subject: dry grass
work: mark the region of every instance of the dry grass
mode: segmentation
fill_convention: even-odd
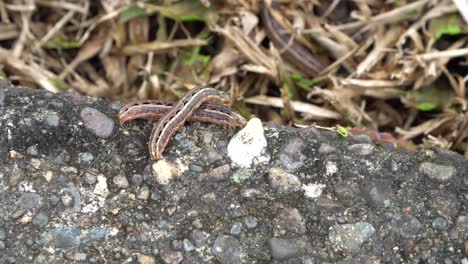
[[[254,0],[227,1],[189,0],[180,2],[166,1],[13,0],[0,1],[0,63],[1,75],[20,85],[42,88],[52,92],[73,91],[83,94],[124,101],[149,98],[175,100],[189,88],[202,84],[215,82],[235,99],[234,105],[243,115],[255,114],[263,119],[289,124],[303,125],[314,123],[324,126],[339,124],[352,127],[365,127],[369,130],[392,132],[403,145],[434,146],[447,148],[468,155],[468,117],[466,84],[468,80],[468,3],[463,0],[382,1],[378,0],[340,1],[302,1],[284,0],[276,2],[271,9],[269,0],[264,3]],[[315,76],[305,72],[286,56],[299,46],[304,47],[326,68]],[[260,14],[261,8],[267,8],[279,28],[277,34],[288,37],[280,48],[272,39],[271,32],[267,32]]]

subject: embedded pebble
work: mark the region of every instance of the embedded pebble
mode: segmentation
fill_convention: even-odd
[[[204,235],[203,231],[196,229],[197,230],[193,230],[190,234],[190,240],[194,243],[195,247],[200,248],[204,246],[205,244],[206,239]]]
[[[285,230],[289,232],[295,233],[300,235],[305,233],[306,231],[306,225],[305,220],[299,211],[295,208],[283,208],[285,209],[281,209],[275,219],[279,228]]]
[[[207,173],[204,173],[200,175],[200,180],[211,181],[218,181],[225,180],[229,178],[231,173],[231,168],[229,164],[225,164],[214,169]]]
[[[0,240],[5,240],[6,236],[6,234],[5,230],[4,230],[0,228]]]
[[[370,223],[364,222],[360,222],[352,224],[335,225],[330,228],[329,237],[330,242],[338,249],[342,250],[349,253],[354,253],[358,252],[364,242],[368,240],[374,235],[375,231],[374,227]]]
[[[231,228],[230,233],[235,236],[238,236],[241,232],[242,228],[242,224],[240,223],[234,223]]]
[[[184,239],[183,242],[183,248],[186,252],[190,252],[196,249],[195,248],[195,247],[192,242],[188,239]]]
[[[52,127],[58,127],[60,122],[60,118],[57,114],[53,113],[48,115],[45,117],[46,124]]]
[[[201,219],[196,218],[198,219],[194,219],[192,222],[192,225],[196,228],[200,229],[204,226],[203,225],[200,220]]]
[[[305,247],[305,243],[296,239],[273,238],[268,239],[268,247],[270,251],[271,256],[275,259],[281,260],[296,257],[302,254]]]
[[[445,219],[441,217],[436,217],[432,222],[432,227],[437,230],[444,230],[446,229],[448,225],[448,221]]]
[[[182,164],[180,160],[176,160],[175,162],[171,162],[167,160],[163,159],[162,159],[155,162],[153,163],[152,168],[153,174],[156,178],[156,180],[159,184],[164,185],[168,185],[173,178],[175,177],[179,177],[187,170],[186,166]]]
[[[6,246],[4,242],[2,241],[0,241],[0,250],[2,250],[6,248]]]
[[[74,203],[73,197],[67,192],[60,196],[60,197],[62,204],[66,207],[72,207]]]
[[[359,134],[357,135],[353,135],[350,137],[350,141],[358,143],[372,143],[372,140],[370,136],[366,134]]]
[[[89,185],[92,185],[96,183],[97,177],[95,174],[89,172],[85,172],[84,176],[83,177],[84,182]]]
[[[134,174],[133,176],[132,174],[131,182],[136,186],[140,186],[143,182],[143,176],[140,174]]]
[[[42,228],[46,226],[48,224],[49,220],[49,212],[45,210],[40,210],[33,218],[31,223],[39,228]]]
[[[412,238],[416,237],[421,227],[421,225],[420,221],[416,218],[412,216],[406,215],[399,215],[395,217],[391,220],[391,222],[392,226],[397,229],[400,235],[404,238]]]
[[[80,115],[84,122],[85,127],[91,131],[96,136],[104,139],[109,138],[113,131],[114,127],[114,121],[101,112],[96,109],[88,107],[84,107],[81,112]]]
[[[420,164],[419,170],[420,172],[427,176],[431,179],[441,182],[446,182],[450,180],[456,173],[456,170],[454,166],[441,165],[429,162],[424,162]]]
[[[370,206],[374,208],[381,208],[390,206],[391,202],[391,198],[394,197],[393,193],[391,188],[392,184],[391,180],[383,179],[370,179],[365,185],[362,191],[362,194],[367,201]]]
[[[87,255],[86,253],[78,252],[67,252],[65,255],[66,258],[73,261],[85,261],[87,259]]]
[[[26,192],[22,193],[18,201],[19,208],[25,210],[29,210],[35,208],[39,206],[41,202],[41,197],[39,194],[31,192]]]
[[[183,260],[183,256],[182,252],[178,251],[168,250],[161,250],[160,255],[160,256],[164,263],[171,264],[177,264],[182,262]]]
[[[139,254],[138,253],[137,258],[138,264],[155,264],[157,263],[155,258],[152,256],[145,255]]]
[[[337,151],[336,147],[332,146],[331,145],[326,143],[322,143],[319,148],[318,152],[320,153],[318,154],[326,155]]]
[[[126,176],[122,174],[118,174],[118,175],[114,177],[114,184],[119,188],[124,189],[129,187],[129,183],[127,178]]]
[[[216,258],[220,263],[228,263],[233,264],[238,263],[242,263],[241,258],[242,250],[241,245],[239,241],[236,237],[227,235],[221,235],[216,238],[212,247],[211,248],[211,252]]]
[[[254,217],[249,216],[244,218],[244,223],[247,229],[253,229],[257,227],[258,223],[257,219]]]
[[[28,152],[26,153],[32,156],[37,156],[39,155],[38,146],[39,145],[35,144],[33,145],[32,145],[29,147],[28,148],[26,152]]]
[[[148,199],[150,195],[150,191],[149,187],[145,185],[146,186],[142,186],[138,191],[137,198],[141,200],[146,200],[144,201],[148,200]]]
[[[306,161],[306,156],[302,152],[305,145],[305,141],[299,138],[294,138],[289,140],[281,150],[279,156],[280,160],[285,168],[290,171],[294,171],[298,169],[303,166],[305,159]]]
[[[360,143],[358,144],[354,144],[347,147],[347,149],[358,155],[365,156],[373,153],[375,149],[375,147],[373,144],[365,143]]]
[[[101,228],[97,227],[83,230],[77,227],[71,226],[64,226],[51,229],[45,234],[44,238],[44,242],[49,245],[59,248],[68,248],[86,244],[93,241],[99,240],[105,238],[111,233],[111,229]]]
[[[82,164],[88,165],[91,164],[94,159],[94,155],[92,153],[88,152],[82,152],[78,153],[78,162]]]
[[[292,192],[297,191],[301,187],[301,183],[298,177],[292,174],[286,172],[279,168],[271,168],[269,172],[269,181],[271,186],[276,190],[280,192]]]
[[[253,164],[258,164],[267,162],[271,159],[267,153],[267,143],[266,139],[264,135],[264,131],[263,126],[260,119],[256,118],[252,118],[243,129],[238,132],[230,141],[227,148],[229,156],[233,163],[241,167],[249,167]]]

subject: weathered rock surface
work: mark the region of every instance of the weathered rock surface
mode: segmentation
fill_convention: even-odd
[[[70,94],[55,95],[42,91],[11,87],[6,83],[0,83],[0,102],[0,263],[301,263],[468,263],[468,158],[445,150],[429,149],[416,152],[395,149],[389,145],[378,145],[360,140],[345,139],[329,131],[323,132],[312,127],[303,129],[278,127],[274,125],[254,126],[251,134],[264,135],[265,141],[259,137],[261,151],[249,150],[260,155],[240,164],[229,159],[228,147],[240,156],[233,137],[239,129],[199,123],[188,124],[172,138],[164,154],[167,159],[157,162],[150,160],[146,145],[152,125],[144,121],[136,121],[124,126],[117,125],[116,114],[122,105]]]

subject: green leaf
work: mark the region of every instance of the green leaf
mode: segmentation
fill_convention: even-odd
[[[303,76],[298,73],[292,73],[291,75],[291,79],[300,87],[306,90],[311,90],[313,86],[319,83],[320,83],[320,81],[311,79],[304,78]]]
[[[348,134],[348,129],[339,125],[338,125],[336,129],[336,130],[340,136],[345,137],[345,138],[348,137],[349,133]]]
[[[436,38],[440,38],[443,35],[452,35],[452,36],[461,34],[461,32],[462,32],[460,27],[456,25],[448,25],[444,27],[443,27],[438,30],[436,34]]]
[[[463,28],[465,24],[462,18],[457,14],[448,14],[443,16],[430,20],[428,30],[435,39],[439,39],[442,35],[449,35],[453,36],[455,35],[459,35],[463,33]]]
[[[415,91],[408,91],[405,97],[407,99],[409,106],[413,107],[421,111],[431,111],[437,109],[444,109],[450,102],[452,96],[448,87],[442,86],[431,85],[431,86],[424,87],[419,90]]]
[[[431,111],[437,108],[437,104],[433,103],[426,102],[424,103],[417,104],[416,107],[415,105],[416,109],[417,109],[421,111]]]
[[[66,49],[71,49],[80,48],[81,46],[81,44],[77,41],[67,41],[63,39],[60,37],[56,36],[48,42],[48,46],[49,45],[55,48]]]
[[[176,21],[185,22],[198,21],[202,21],[202,22],[206,21],[206,14],[208,10],[205,6],[201,4],[199,0],[188,0],[182,1],[177,3],[166,6],[151,5],[147,11],[147,12],[152,13],[158,12],[164,16],[172,19]]]
[[[121,22],[126,22],[134,18],[142,15],[146,13],[145,12],[143,9],[136,5],[133,5],[126,9],[121,12],[119,18]]]

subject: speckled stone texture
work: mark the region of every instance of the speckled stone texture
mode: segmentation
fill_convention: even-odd
[[[267,142],[265,158],[249,166],[241,166],[230,159],[227,149],[237,145],[230,140],[240,129],[198,123],[188,124],[175,135],[164,153],[166,160],[156,162],[149,159],[147,145],[151,124],[144,121],[134,121],[122,127],[117,123],[116,114],[122,105],[66,93],[58,95],[43,91],[11,87],[7,82],[1,82],[0,94],[0,263],[416,263],[468,263],[468,159],[456,153],[439,149],[428,149],[415,152],[394,149],[391,145],[376,145],[366,136],[343,138],[335,133],[314,128],[287,128],[269,124],[256,127]]]

